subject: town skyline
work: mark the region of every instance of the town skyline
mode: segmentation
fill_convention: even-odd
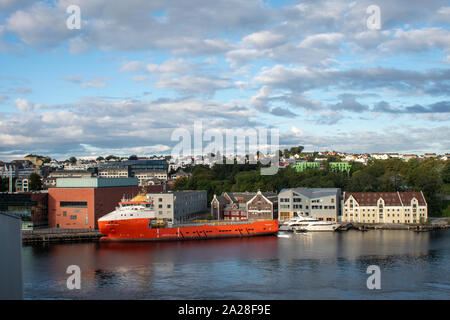
[[[75,154],[71,154],[64,158],[53,158],[49,156],[39,154],[28,153],[21,155],[15,155],[14,158],[0,158],[0,162],[7,163],[16,160],[22,160],[28,156],[36,156],[44,158],[48,158],[61,162],[68,161],[73,157],[78,160],[87,161],[98,160],[98,158],[102,158],[107,161],[114,161],[128,159],[135,156],[142,159],[146,158],[163,157],[177,158],[168,153],[164,153],[158,154],[156,153],[144,155],[138,154],[119,154],[109,153],[84,156],[78,156]],[[370,155],[375,156],[375,159],[383,159],[389,156],[392,158],[401,158],[405,156],[415,156],[418,158],[437,157],[445,157],[450,159],[450,152],[438,153],[434,152],[418,153],[387,152],[378,152],[356,153],[331,150],[303,150],[301,153],[308,155],[312,155],[316,153],[320,156],[338,156],[342,157],[346,155]],[[212,153],[202,153],[204,154],[187,155],[178,157],[179,159],[186,158],[207,157]],[[237,157],[242,157],[250,155],[256,155],[256,153],[247,153],[244,155],[238,154]],[[279,149],[279,151],[288,150],[287,145],[285,149]],[[106,158],[113,156],[112,160],[106,160]],[[236,155],[226,155],[226,157],[233,157]]]

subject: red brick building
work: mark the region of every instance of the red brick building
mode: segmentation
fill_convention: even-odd
[[[98,229],[97,221],[100,217],[112,211],[117,207],[118,203],[124,196],[128,198],[136,196],[140,191],[137,178],[62,178],[57,180],[57,186],[48,190],[48,212],[49,228]]]

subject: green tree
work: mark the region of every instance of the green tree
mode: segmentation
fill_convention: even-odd
[[[442,173],[442,179],[444,183],[450,184],[450,161],[446,161],[446,163],[443,168]]]
[[[31,173],[29,177],[29,189],[32,191],[37,191],[42,189],[42,183],[41,176],[35,173]]]
[[[8,190],[9,182],[9,178],[4,178],[0,177],[0,192],[7,192]]]
[[[108,161],[112,159],[118,159],[118,157],[113,155],[110,155],[105,158],[107,161]]]

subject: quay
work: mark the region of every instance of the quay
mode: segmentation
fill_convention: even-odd
[[[37,243],[54,242],[68,242],[93,241],[97,241],[103,236],[98,230],[86,229],[64,229],[51,228],[47,229],[27,230],[22,230],[22,243],[25,244]]]
[[[26,230],[22,230],[22,243],[25,244],[54,242],[79,242],[86,241],[97,242],[100,238],[104,236],[100,231],[93,229],[73,229],[47,228],[46,229]],[[442,219],[438,221],[432,220],[430,224],[418,225],[394,224],[374,224],[352,223],[342,223],[337,231],[357,230],[361,231],[376,230],[410,230],[416,232],[424,232],[445,229],[450,229],[450,224],[448,219]],[[204,221],[185,225],[183,226],[194,226],[205,225]],[[205,224],[211,225],[220,224],[231,224],[231,222],[222,222],[220,223],[209,222]]]
[[[436,230],[449,229],[450,227],[450,223],[442,221],[439,223],[433,223],[433,221],[429,224],[376,224],[354,223],[344,223],[339,227],[338,231],[343,231],[351,229],[362,231],[373,230],[409,230],[419,232],[423,232]]]

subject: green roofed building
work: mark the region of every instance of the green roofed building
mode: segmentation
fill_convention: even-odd
[[[345,172],[349,173],[352,165],[347,162],[330,162],[329,165],[330,170],[335,171]]]
[[[314,169],[320,169],[320,163],[318,162],[299,162],[295,164],[294,167],[297,172],[301,172],[307,169],[313,168]]]

